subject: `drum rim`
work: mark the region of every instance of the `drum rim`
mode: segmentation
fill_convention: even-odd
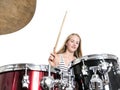
[[[21,70],[25,70],[26,68],[27,65],[27,70],[31,70],[42,71],[48,71],[49,67],[49,65],[43,64],[38,65],[38,64],[24,63],[19,63],[17,64],[10,64],[2,66],[0,66],[0,73],[11,71]],[[54,72],[52,69],[51,72]]]
[[[88,60],[99,59],[113,59],[117,61],[118,61],[118,57],[116,55],[110,54],[88,54],[90,55],[86,55],[80,58],[78,58],[74,60],[73,59],[72,65],[75,65],[79,63],[83,60],[88,61]]]
[[[92,54],[84,56],[80,59],[89,60],[90,58],[90,60],[93,59],[113,59],[118,60],[118,57],[116,55],[110,54]],[[86,58],[87,59],[85,59],[85,58]]]

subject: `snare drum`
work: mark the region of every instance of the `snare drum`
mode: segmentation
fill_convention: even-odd
[[[48,76],[48,65],[42,65],[26,64],[9,64],[11,65],[7,65],[0,67],[0,90],[44,90],[41,85],[41,83],[40,85],[42,79],[44,76]],[[58,77],[57,76],[55,72],[51,70],[51,77],[52,75],[54,79]]]
[[[96,80],[95,84],[97,82],[100,82],[98,83],[102,85],[98,87],[102,89],[106,90],[110,89],[108,90],[119,90],[120,88],[120,74],[118,72],[119,68],[118,57],[114,56],[116,55],[108,54],[93,54],[91,55],[87,55],[77,59],[73,61],[73,65],[72,66],[74,71],[75,77],[75,79],[78,83],[81,89],[82,90],[94,90],[93,87],[93,85],[91,85],[91,82]]]

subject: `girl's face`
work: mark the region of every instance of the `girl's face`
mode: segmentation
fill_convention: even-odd
[[[80,41],[79,37],[77,35],[74,35],[70,36],[70,37],[66,44],[67,48],[67,49],[69,52],[73,52],[74,53],[77,49],[79,45]]]

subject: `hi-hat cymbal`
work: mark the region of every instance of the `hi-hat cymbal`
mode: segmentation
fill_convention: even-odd
[[[27,25],[31,20],[34,14],[36,6],[36,0],[0,0],[0,35],[12,33],[21,29]]]

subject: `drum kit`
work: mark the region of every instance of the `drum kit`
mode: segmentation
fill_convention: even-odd
[[[38,65],[26,63],[18,64],[13,64],[2,66],[0,68],[0,90],[120,90],[120,67],[118,61],[118,57],[114,56],[116,55],[108,54],[94,54],[90,55],[87,55],[80,58],[78,58],[71,62],[71,66],[68,69],[69,74],[66,77],[68,78],[67,83],[65,81],[64,83],[63,72],[58,69],[59,68],[54,68],[49,65]]]

